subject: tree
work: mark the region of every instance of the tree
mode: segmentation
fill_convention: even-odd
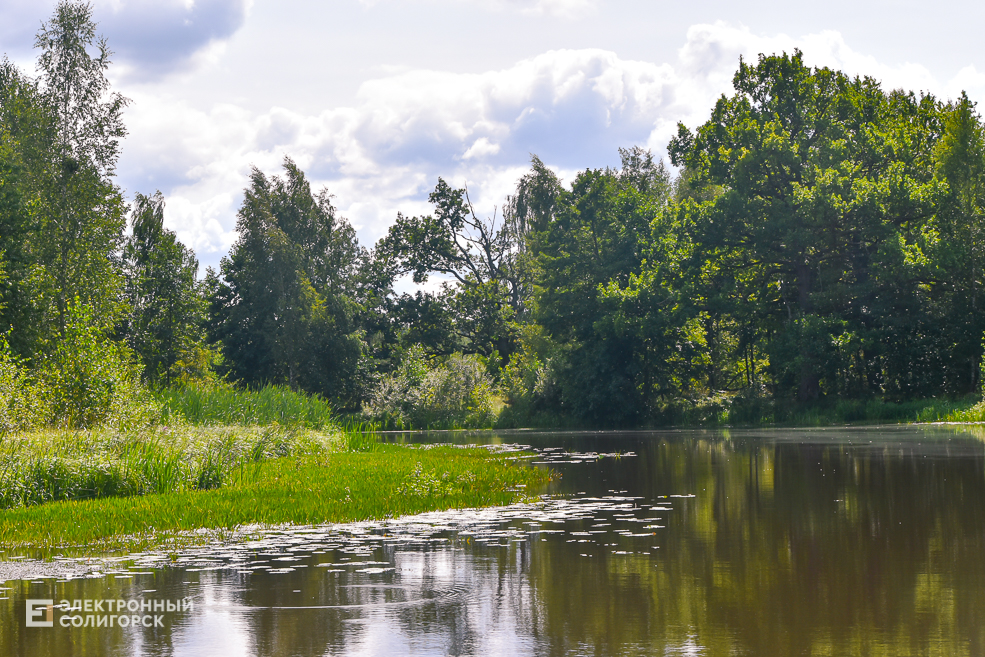
[[[78,298],[81,303],[93,306],[101,316],[116,318],[121,311],[119,296],[121,281],[116,254],[122,245],[126,205],[112,179],[119,150],[119,140],[126,133],[121,118],[127,100],[111,91],[105,74],[111,54],[102,38],[96,39],[90,4],[61,1],[37,35],[35,46],[40,49],[37,80],[22,75],[6,60],[0,68],[0,100],[3,123],[22,170],[18,183],[24,202],[20,220],[8,224],[21,247],[10,250],[12,292],[18,299],[17,329],[12,341],[15,350],[27,356],[54,334],[63,335],[68,304]]]
[[[877,357],[886,338],[896,344],[919,343],[928,328],[914,325],[903,331],[886,319],[910,317],[919,300],[920,272],[906,252],[919,248],[921,228],[934,214],[935,188],[928,164],[933,145],[933,121],[939,107],[934,99],[900,92],[884,93],[872,78],[852,78],[827,68],[806,68],[798,51],[793,56],[761,56],[756,66],[741,61],[734,79],[735,95],[719,99],[708,121],[692,133],[682,125],[669,147],[673,162],[689,171],[691,188],[711,187],[718,190],[714,197],[697,203],[691,216],[697,246],[691,269],[696,273],[717,268],[714,290],[731,290],[724,311],[745,305],[742,315],[758,318],[769,339],[770,364],[779,395],[793,392],[802,401],[817,399],[824,391],[837,392],[846,386],[876,391],[901,375],[886,358]]]
[[[4,125],[0,130],[0,332],[8,333],[14,325],[20,324],[24,313],[21,284],[24,274],[25,257],[23,241],[27,230],[26,221],[27,216],[22,189],[23,166],[12,138]]]
[[[170,386],[175,383],[200,377],[208,370],[210,357],[205,340],[205,302],[197,282],[198,262],[191,250],[179,242],[175,234],[163,226],[164,198],[158,191],[151,197],[137,194],[132,207],[132,235],[127,241],[123,254],[123,265],[126,277],[125,297],[130,309],[119,330],[143,363],[143,379],[153,385]]]
[[[948,186],[929,236],[928,244],[935,266],[933,277],[936,301],[948,310],[942,320],[942,329],[952,347],[955,376],[951,376],[952,392],[970,392],[981,387],[981,371],[982,337],[985,332],[985,315],[982,311],[982,290],[985,285],[985,228],[985,129],[972,101],[963,92],[959,99],[943,109],[941,137],[934,149],[936,177]]]
[[[433,273],[449,277],[451,283],[445,285],[439,299],[428,293],[423,299],[407,296],[400,303],[414,307],[444,307],[459,319],[447,325],[457,339],[442,339],[442,343],[454,345],[453,349],[490,356],[496,353],[505,360],[514,349],[514,333],[511,323],[524,311],[527,298],[518,263],[523,248],[525,225],[515,220],[520,216],[508,214],[481,219],[477,215],[466,190],[453,188],[440,178],[429,199],[435,210],[434,215],[407,218],[399,213],[395,223],[376,247],[375,254],[390,261],[394,276],[411,273],[415,283],[424,283]]]
[[[211,340],[221,342],[226,364],[232,377],[246,384],[280,383],[327,395],[344,404],[352,404],[358,393],[358,382],[353,380],[362,347],[361,334],[354,323],[357,275],[361,261],[365,258],[346,219],[338,217],[326,191],[314,196],[304,175],[290,158],[284,161],[285,177],[269,177],[254,168],[237,221],[239,238],[221,265],[222,280],[212,271],[206,280],[211,302]]]
[[[109,257],[121,245],[124,201],[111,181],[119,153],[119,139],[126,135],[121,114],[128,101],[118,93],[112,93],[105,72],[109,66],[111,53],[104,38],[96,36],[91,4],[62,1],[56,6],[54,17],[39,30],[35,44],[42,52],[38,62],[43,100],[55,117],[55,132],[48,156],[53,177],[42,192],[41,225],[35,235],[41,256],[41,278],[51,286],[56,306],[59,329],[63,331],[67,300],[78,294],[101,311],[116,312],[114,299],[120,282]],[[87,50],[93,47],[99,52],[94,58]]]
[[[651,225],[663,208],[670,189],[670,174],[646,151],[638,148],[621,150],[622,169],[587,170],[579,174],[568,189],[556,194],[534,218],[528,240],[534,296],[534,319],[564,355],[553,359],[564,413],[580,422],[598,425],[628,425],[639,421],[646,409],[649,340],[627,329],[627,322],[614,319],[613,289],[625,288],[640,274],[649,241]],[[543,180],[535,161],[533,174]]]

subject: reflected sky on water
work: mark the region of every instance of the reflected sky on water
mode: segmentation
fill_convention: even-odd
[[[125,560],[73,562],[75,577],[6,581],[0,594],[0,652],[5,655],[692,655],[983,655],[985,645],[985,430],[937,426],[845,429],[583,433],[403,434],[389,436],[394,442],[522,443],[539,450],[531,467],[552,467],[563,475],[542,501],[505,508],[439,513],[380,522],[264,532],[241,541],[167,553],[133,555]],[[189,600],[190,610],[163,613],[160,627],[25,627],[25,599]],[[56,618],[76,613],[56,608]]]

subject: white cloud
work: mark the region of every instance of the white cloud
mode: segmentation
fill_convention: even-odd
[[[534,14],[546,14],[569,18],[583,17],[596,7],[596,0],[500,0],[498,4],[505,5],[515,8],[519,8],[523,13]]]
[[[461,159],[465,160],[477,158],[481,158],[498,154],[500,146],[489,141],[488,137],[481,137],[475,141],[463,155]]]
[[[122,73],[125,77],[140,80],[152,79],[193,64],[197,58],[215,58],[215,49],[244,25],[252,0],[98,0],[94,6],[94,16],[102,33],[106,36],[123,67]]]
[[[98,34],[106,37],[114,53],[114,76],[127,81],[143,81],[156,79],[165,74],[193,65],[197,60],[214,58],[217,49],[243,25],[248,15],[252,0],[95,0],[92,4]],[[31,54],[35,35],[42,24],[52,17],[56,3],[52,0],[40,3],[35,0],[5,0],[0,5],[0,39],[6,52],[20,58]]]
[[[618,164],[617,147],[641,144],[662,155],[679,119],[692,127],[705,120],[718,94],[729,92],[738,58],[801,48],[809,65],[826,65],[882,79],[886,86],[923,89],[956,96],[962,84],[985,88],[985,77],[969,66],[954,81],[938,82],[925,68],[915,65],[888,66],[849,47],[837,32],[825,32],[796,39],[784,35],[763,37],[742,28],[716,24],[692,26],[675,62],[662,64],[624,59],[609,51],[592,49],[550,51],[500,70],[466,74],[424,70],[402,71],[363,83],[353,104],[310,115],[279,106],[257,114],[228,103],[203,111],[176,99],[136,95],[128,117],[131,132],[120,168],[122,182],[132,191],[163,190],[168,198],[167,220],[208,264],[215,264],[234,239],[235,213],[251,164],[275,174],[285,154],[293,157],[315,183],[328,185],[341,211],[357,228],[365,243],[380,238],[399,210],[409,215],[428,211],[427,195],[440,175],[457,187],[466,183],[478,210],[492,212],[526,169],[533,152],[570,181],[577,169]]]
[[[598,0],[456,0],[459,2],[477,5],[485,9],[518,11],[522,14],[531,15],[547,15],[565,18],[578,18],[583,17],[592,12],[598,4]],[[359,0],[360,4],[366,7],[374,7],[380,4],[382,0]],[[399,0],[404,3],[409,0]]]

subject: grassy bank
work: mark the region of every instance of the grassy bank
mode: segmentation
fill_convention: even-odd
[[[573,422],[565,416],[552,413],[518,413],[507,406],[500,415],[496,426],[501,429],[532,428],[544,429],[653,428],[798,426],[814,427],[851,424],[896,424],[936,422],[985,422],[985,403],[976,397],[957,399],[928,399],[897,402],[878,400],[823,400],[811,403],[803,403],[787,400],[775,400],[768,397],[748,397],[721,395],[692,401],[678,401],[659,406],[637,425],[630,427],[588,427]]]
[[[104,425],[88,430],[46,427],[0,433],[0,547],[29,546],[49,551],[61,545],[82,553],[116,549],[132,549],[173,541],[180,532],[202,529],[227,530],[259,524],[340,522],[401,515],[439,509],[512,503],[548,481],[549,472],[521,465],[482,449],[428,449],[383,445],[362,426],[341,427],[325,399],[271,386],[253,391],[214,386],[152,393],[150,420],[137,423]]]
[[[962,419],[975,405],[978,399],[933,399],[893,402],[878,400],[825,400],[811,404],[802,404],[761,400],[740,400],[718,410],[720,414],[719,418],[715,418],[713,413],[706,413],[704,418],[698,413],[699,419],[720,419],[722,424],[749,425],[776,424],[790,426],[822,426],[840,424],[872,424],[913,423],[948,421],[971,421]]]
[[[427,449],[382,445],[369,452],[323,452],[265,460],[237,468],[223,487],[211,490],[188,489],[170,493],[55,502],[0,511],[0,546],[27,545],[42,548],[69,546],[94,551],[117,547],[140,547],[165,541],[176,532],[201,528],[231,528],[254,524],[342,522],[394,516],[448,508],[484,506],[516,502],[549,480],[550,472],[518,464],[484,450],[446,447]]]

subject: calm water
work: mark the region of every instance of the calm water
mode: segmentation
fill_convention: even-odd
[[[919,428],[567,434],[528,433],[456,436],[456,442],[523,443],[541,450],[535,461],[548,463],[563,475],[544,502],[500,509],[429,515],[396,521],[268,533],[253,540],[177,553],[136,555],[128,560],[72,564],[78,577],[7,581],[0,592],[0,655],[64,656],[83,655],[786,655],[985,655],[985,436],[954,427]],[[157,627],[61,627],[72,611],[53,609],[53,627],[26,627],[26,599],[112,600],[165,606]],[[168,613],[165,601],[187,600],[192,608]],[[415,441],[448,441],[449,434],[402,438]]]

